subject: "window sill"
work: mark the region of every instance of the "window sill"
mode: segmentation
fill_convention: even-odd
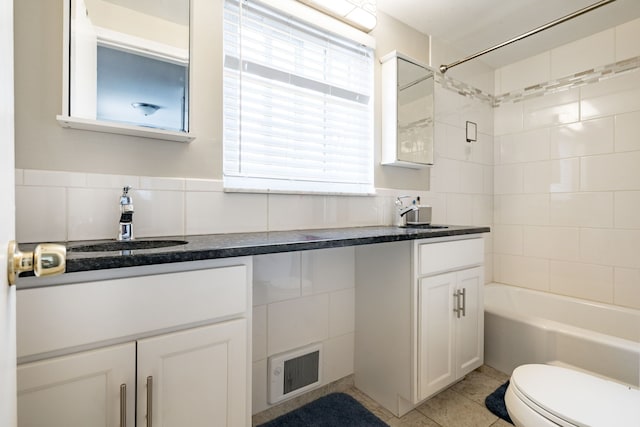
[[[412,169],[424,169],[432,167],[434,163],[420,163],[408,161],[398,160],[394,160],[390,161],[382,161],[380,164],[384,166],[402,167]]]
[[[55,117],[62,128],[68,128],[98,132],[134,136],[152,139],[156,139],[180,142],[189,142],[196,138],[194,135],[187,132],[182,132],[143,127],[110,122],[106,122],[88,119],[84,119],[59,115]]]
[[[353,197],[375,197],[377,194],[375,190],[372,190],[368,192],[346,192],[318,191],[296,190],[281,190],[259,189],[236,188],[228,187],[224,187],[222,192],[229,193],[244,193],[255,194],[278,195],[316,196],[336,196],[340,197],[344,196]]]

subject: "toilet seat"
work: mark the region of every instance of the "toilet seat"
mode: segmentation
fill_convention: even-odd
[[[562,367],[546,365],[524,365],[515,369],[512,375],[506,400],[509,413],[514,412],[514,417],[521,420],[535,418],[534,414],[524,412],[535,412],[539,417],[564,427],[583,427],[640,426],[640,391],[618,383]],[[551,425],[541,421],[538,425]]]

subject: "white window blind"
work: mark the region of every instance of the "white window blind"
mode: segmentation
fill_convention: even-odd
[[[226,0],[224,13],[223,166],[225,190],[254,191],[368,194],[373,192],[373,50],[368,47],[322,30],[254,0]]]

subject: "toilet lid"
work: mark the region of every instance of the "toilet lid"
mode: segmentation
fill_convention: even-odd
[[[555,366],[534,364],[521,366],[515,369],[511,378],[511,383],[522,396],[526,404],[542,415],[546,413],[565,421],[570,425],[583,427],[640,426],[640,391],[627,386],[570,369]]]

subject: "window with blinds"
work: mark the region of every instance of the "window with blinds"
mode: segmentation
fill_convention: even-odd
[[[300,193],[369,194],[374,192],[373,179],[373,52],[371,48],[320,29],[254,0],[225,0],[224,20],[223,135],[223,163],[224,185],[227,190]]]

